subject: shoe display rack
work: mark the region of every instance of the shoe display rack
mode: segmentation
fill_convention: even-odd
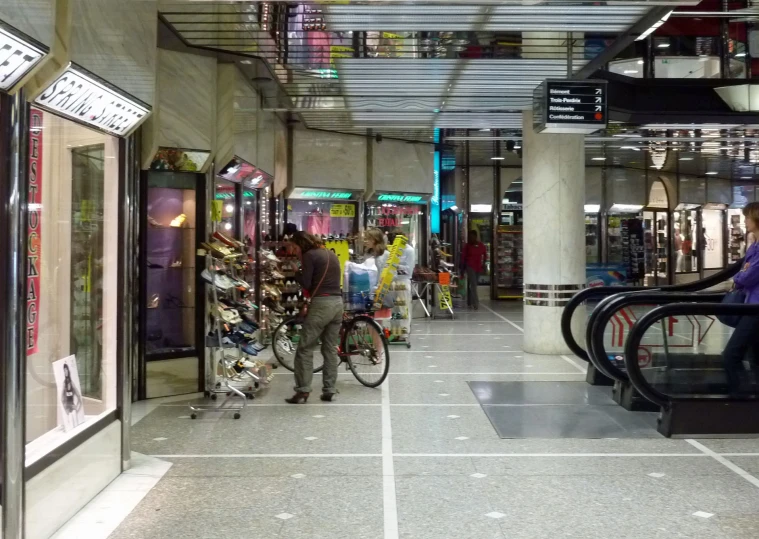
[[[206,339],[208,366],[206,373],[205,395],[216,401],[221,393],[227,397],[221,405],[190,405],[191,418],[195,419],[200,412],[219,412],[234,411],[234,418],[239,420],[241,411],[246,407],[247,399],[253,399],[255,391],[271,380],[271,375],[265,363],[253,359],[267,346],[261,343],[259,324],[255,321],[258,307],[252,300],[255,296],[255,286],[242,278],[251,262],[243,253],[244,245],[216,231],[208,243],[201,244],[205,252],[205,268],[201,275],[207,286],[211,327]],[[231,399],[240,399],[240,404],[228,404]]]
[[[304,299],[302,288],[295,279],[299,264],[297,256],[289,253],[284,243],[280,242],[269,242],[260,250],[259,257],[261,270],[262,320],[262,327],[265,337],[265,342],[270,343],[272,334],[284,319],[298,313],[303,303]]]

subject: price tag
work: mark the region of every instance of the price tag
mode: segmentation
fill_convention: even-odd
[[[351,204],[334,204],[330,206],[330,217],[355,217],[355,205]]]
[[[222,220],[223,204],[223,200],[213,200],[211,203],[211,222],[221,222]]]

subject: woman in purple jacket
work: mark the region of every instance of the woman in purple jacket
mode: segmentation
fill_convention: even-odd
[[[759,364],[759,316],[743,316],[731,336],[723,352],[723,357],[731,394],[735,395],[751,392],[743,364],[747,351],[751,348],[754,355],[754,362]],[[746,293],[745,303],[759,304],[759,242],[752,244],[747,250],[743,268],[734,278],[735,288],[742,290]],[[747,234],[759,235],[759,202],[751,202],[743,210]]]

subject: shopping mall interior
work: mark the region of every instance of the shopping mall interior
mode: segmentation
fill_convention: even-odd
[[[312,0],[0,0],[0,536],[9,539],[191,539],[195,538],[384,539],[630,538],[753,539],[759,536],[759,82],[759,5],[753,0]]]

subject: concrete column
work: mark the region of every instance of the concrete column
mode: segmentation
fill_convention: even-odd
[[[561,333],[560,320],[564,305],[585,283],[584,183],[585,177],[584,135],[552,134],[538,134],[533,130],[532,111],[524,111],[523,119],[524,289],[525,293],[524,324],[524,352],[551,355],[569,353]]]

